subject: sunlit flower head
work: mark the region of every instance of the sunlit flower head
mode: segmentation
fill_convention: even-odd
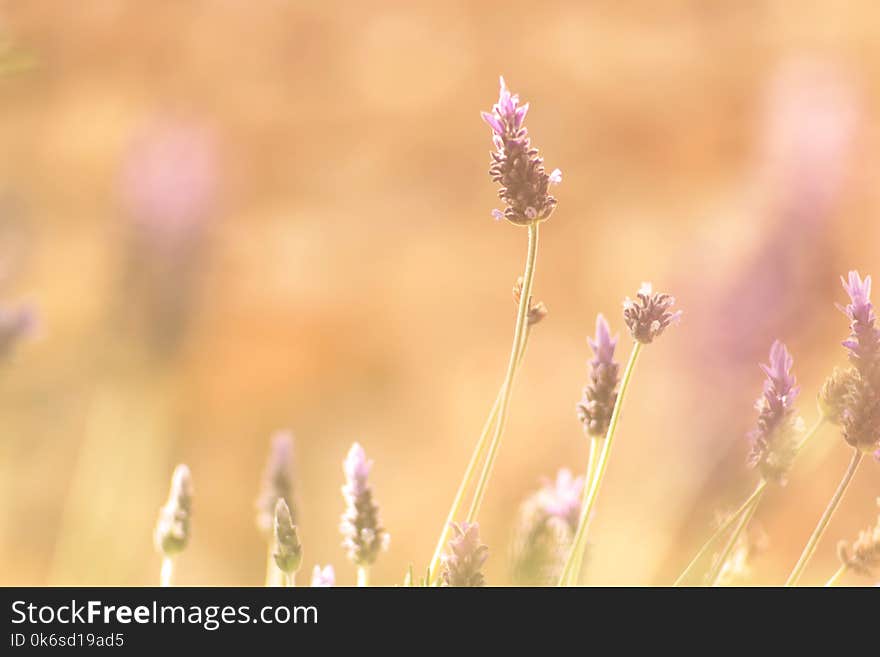
[[[500,184],[499,197],[506,205],[504,210],[493,210],[492,214],[496,219],[505,218],[513,224],[526,225],[545,220],[552,214],[558,201],[548,193],[550,186],[561,183],[562,173],[558,168],[548,175],[544,169],[543,159],[536,148],[532,147],[524,121],[529,108],[529,103],[520,104],[519,96],[510,92],[502,76],[500,80],[499,99],[490,112],[481,112],[483,119],[492,128],[495,151],[491,153],[492,162],[489,171],[492,180]]]

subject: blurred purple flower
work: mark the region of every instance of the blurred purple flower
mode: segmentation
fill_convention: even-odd
[[[171,247],[194,236],[214,212],[218,186],[218,158],[213,135],[205,127],[171,121],[165,121],[150,126],[136,138],[123,163],[122,176],[122,198],[129,216],[158,244]]]
[[[119,298],[121,318],[113,318],[117,329],[129,318],[134,324],[131,335],[142,340],[160,356],[173,356],[187,327],[211,229],[218,210],[217,204],[220,162],[214,134],[204,126],[171,118],[154,122],[134,138],[122,160],[119,185],[122,209],[128,222],[128,244]]]
[[[543,161],[536,148],[532,148],[524,120],[530,105],[520,105],[518,95],[511,94],[501,76],[499,99],[490,112],[482,112],[481,116],[492,129],[495,151],[491,153],[492,162],[489,171],[492,180],[500,184],[499,197],[507,206],[503,211],[493,210],[493,216],[497,218],[504,217],[513,224],[526,225],[549,218],[558,202],[549,193],[550,184],[560,184],[562,176],[558,168],[549,175],[545,172]]]
[[[381,550],[386,549],[390,538],[388,533],[380,523],[378,505],[374,502],[371,489],[367,481],[373,462],[367,459],[364,449],[358,443],[354,443],[346,456],[343,465],[346,483],[342,488],[342,493],[346,503],[346,508],[340,524],[340,530],[343,536],[343,546],[347,551],[349,559],[357,566],[367,566],[373,563]]]
[[[452,587],[480,587],[485,586],[485,581],[482,571],[482,567],[488,557],[488,547],[480,542],[478,523],[465,523],[452,523],[453,536],[449,543],[449,552],[442,557],[442,578],[443,586]]]
[[[322,568],[318,565],[315,565],[313,571],[311,583],[311,587],[335,587],[335,572],[332,565],[328,565]]]
[[[31,336],[35,333],[38,323],[35,311],[30,306],[23,306],[14,309],[10,308],[0,307],[0,359],[4,359],[9,356],[17,343],[24,338]]]
[[[522,585],[549,585],[557,580],[579,519],[584,483],[584,477],[574,477],[569,469],[559,469],[555,480],[545,480],[541,488],[526,499],[519,509],[516,526],[511,547],[511,568],[514,581]]]
[[[612,338],[609,326],[603,315],[599,314],[596,321],[596,332],[595,339],[588,338],[588,342],[594,354],[594,358],[590,362],[590,381],[583,391],[583,396],[576,408],[579,421],[583,424],[585,432],[591,436],[604,437],[607,430],[617,397],[616,389],[619,376],[619,365],[614,360],[614,353],[619,337]]]
[[[558,518],[564,521],[574,530],[578,523],[584,484],[584,478],[579,476],[575,478],[569,469],[561,468],[558,472],[555,480],[546,482],[536,494],[536,500],[539,507],[546,516]]]
[[[799,391],[795,378],[791,373],[793,359],[783,343],[777,340],[771,345],[769,365],[759,365],[766,376],[763,386],[763,393],[755,405],[759,413],[756,426],[749,434],[751,448],[748,460],[750,467],[758,467],[764,479],[777,483],[784,483],[796,451],[798,424],[795,414],[794,404]]]
[[[273,529],[277,504],[279,500],[284,500],[289,510],[292,524],[297,524],[297,510],[293,502],[294,494],[293,435],[288,431],[278,431],[272,437],[269,455],[263,473],[259,495],[256,503],[257,513],[257,525],[263,532],[268,533]]]

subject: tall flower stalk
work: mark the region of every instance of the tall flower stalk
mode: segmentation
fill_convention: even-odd
[[[587,339],[595,357],[590,363],[590,381],[584,389],[582,398],[576,407],[578,417],[590,442],[587,470],[581,508],[586,504],[590,489],[600,445],[607,432],[617,398],[617,387],[619,380],[619,365],[614,360],[614,353],[619,337],[612,338],[609,326],[601,312],[597,317],[595,339]],[[568,583],[573,585],[578,583],[583,560],[583,555],[574,562]]]
[[[472,523],[476,520],[489,482],[506,422],[512,388],[525,345],[530,319],[534,318],[531,296],[538,248],[539,224],[550,217],[558,201],[549,193],[550,186],[562,182],[559,169],[547,174],[537,148],[532,147],[524,121],[530,105],[520,103],[518,95],[511,93],[501,77],[499,99],[490,112],[482,112],[482,118],[491,127],[494,150],[491,154],[490,177],[500,185],[498,195],[505,205],[504,210],[493,210],[492,215],[497,219],[505,219],[512,224],[528,227],[528,246],[508,367],[495,404],[475,447],[448,514],[428,569],[428,576],[431,582],[437,581],[441,556],[454,520],[458,515],[484,452],[485,458],[467,516],[467,522]]]
[[[800,390],[792,373],[793,359],[784,344],[777,340],[771,345],[769,364],[760,366],[766,377],[763,386],[763,391],[756,404],[759,413],[756,426],[750,433],[751,447],[748,459],[749,466],[758,470],[762,477],[752,497],[752,503],[742,513],[725,545],[708,574],[707,581],[713,586],[718,584],[723,567],[760,504],[768,483],[773,483],[780,486],[785,485],[791,467],[798,450],[798,435],[801,430],[802,422],[796,413],[795,402]]]
[[[802,421],[796,413],[795,402],[800,390],[792,373],[793,359],[784,344],[777,340],[771,345],[769,363],[759,365],[765,375],[762,393],[757,402],[758,418],[755,427],[749,434],[751,445],[747,464],[761,473],[761,478],[754,490],[742,505],[722,523],[713,535],[707,540],[676,581],[676,587],[681,584],[714,544],[730,527],[734,528],[707,574],[706,581],[712,585],[720,584],[723,567],[758,508],[769,484],[784,486],[796,455],[817,432],[825,421],[825,413],[801,440],[797,439],[802,430]]]
[[[574,585],[573,574],[579,572],[586,547],[587,532],[591,514],[606,472],[623,404],[641,348],[652,342],[664,332],[667,327],[680,319],[681,311],[671,311],[675,298],[665,293],[654,293],[650,283],[643,283],[635,301],[628,298],[624,301],[624,319],[634,343],[621,380],[619,390],[595,466],[587,481],[588,491],[582,505],[578,528],[558,585]]]
[[[851,302],[842,310],[850,320],[850,337],[842,343],[857,374],[846,379],[842,416],[843,436],[853,450],[849,464],[831,499],[810,536],[796,564],[786,582],[786,586],[796,586],[814,553],[858,468],[865,453],[875,452],[880,446],[880,330],[876,326],[876,319],[870,299],[871,287],[871,276],[866,276],[863,281],[857,271],[850,271],[847,278],[841,280]]]

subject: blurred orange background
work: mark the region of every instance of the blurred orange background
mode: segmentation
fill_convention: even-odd
[[[736,506],[758,479],[744,464],[761,373],[772,339],[783,339],[793,352],[805,422],[816,420],[815,395],[833,365],[843,363],[847,320],[833,305],[846,299],[837,277],[851,268],[878,275],[877,97],[880,90],[880,9],[875,2],[715,2],[301,2],[220,0],[215,2],[0,2],[0,36],[28,55],[32,65],[0,79],[0,249],[3,303],[32,302],[42,319],[38,337],[20,343],[0,373],[0,584],[155,584],[160,564],[150,536],[175,463],[190,464],[196,489],[192,543],[178,560],[180,584],[262,584],[265,550],[253,508],[271,432],[288,427],[296,434],[296,491],[306,568],[332,562],[340,585],[355,582],[340,545],[342,458],[356,439],[375,461],[372,482],[392,544],[373,569],[374,584],[399,584],[409,563],[422,572],[506,366],[515,313],[510,291],[525,258],[526,231],[490,218],[498,199],[486,173],[492,140],[478,113],[496,101],[498,74],[531,105],[528,127],[549,168],[563,170],[558,209],[542,230],[534,292],[551,313],[533,332],[481,520],[489,584],[509,583],[507,550],[519,502],[561,466],[583,471],[588,447],[573,410],[587,377],[587,337],[600,310],[621,331],[621,301],[645,280],[676,296],[685,319],[644,351],[635,375],[593,525],[585,581],[592,584],[664,584],[672,581],[710,532],[715,512]],[[829,428],[796,466],[787,489],[772,491],[756,517],[768,540],[746,583],[783,583],[850,458],[843,440]],[[834,546],[876,518],[877,463],[864,465],[803,580],[820,584],[837,568]],[[631,341],[624,335],[617,357],[625,359]]]

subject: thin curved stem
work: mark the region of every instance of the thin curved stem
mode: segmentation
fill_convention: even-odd
[[[478,515],[496,459],[506,422],[511,392],[517,370],[517,358],[520,342],[527,327],[528,315],[538,247],[538,223],[533,223],[528,226],[528,249],[522,289],[520,296],[517,320],[515,327],[513,343],[506,376],[503,384],[497,422],[489,445],[485,463],[475,489],[474,497],[467,518],[467,522],[474,522]]]
[[[444,524],[428,569],[430,582],[435,581],[439,570],[440,561],[448,539],[451,528],[451,524],[460,511],[464,496],[473,477],[476,467],[484,453],[487,439],[496,419],[502,396],[502,390],[500,388],[487,418],[458,488]],[[522,363],[531,330],[528,324],[517,353],[517,367]]]
[[[765,488],[760,486],[757,495],[753,496],[753,501],[746,511],[740,515],[740,519],[721,552],[710,570],[707,579],[710,585],[714,587],[719,585],[721,575],[725,564],[729,558],[735,547],[737,542],[753,517],[762,498]]]
[[[840,504],[848,486],[856,472],[864,454],[859,449],[854,449],[853,455],[848,467],[836,490],[818,523],[810,537],[798,561],[785,584],[786,587],[796,586],[801,577],[828,525],[834,513]]]
[[[618,395],[596,465],[595,474],[589,486],[589,492],[586,499],[586,503],[582,505],[578,527],[568,557],[558,584],[560,586],[570,583],[575,567],[575,563],[583,560],[586,544],[587,530],[592,510],[597,498],[607,468],[608,462],[625,396],[630,383],[635,365],[642,346],[641,342],[635,342],[623,374]]]
[[[173,572],[174,566],[172,558],[168,556],[164,556],[162,561],[160,573],[160,587],[170,587],[172,582]]]
[[[369,570],[367,566],[359,566],[357,570],[357,587],[365,587],[369,586]]]
[[[827,420],[827,418],[823,415],[820,416],[814,425],[810,428],[802,439],[795,448],[795,455],[799,454],[817,433]]]
[[[734,513],[730,514],[703,545],[685,569],[674,582],[673,586],[681,586],[686,578],[697,564],[702,560],[712,546],[730,527],[761,495],[767,484],[765,480],[762,479],[751,494]]]
[[[587,470],[584,482],[583,494],[581,504],[582,509],[587,502],[590,487],[595,471],[596,458],[598,453],[599,439],[595,436],[590,436],[590,447],[588,459]],[[566,585],[576,586],[579,582],[583,559],[576,561]]]
[[[766,485],[766,481],[762,480],[747,500],[731,515],[724,521],[706,541],[684,570],[672,585],[677,587],[682,585],[685,579],[699,562],[704,558],[714,544],[742,513],[746,512],[756,497],[760,497],[761,493]],[[796,447],[796,453],[800,452],[815,436],[826,421],[825,416],[821,416],[808,431]]]
[[[837,584],[840,580],[840,578],[844,576],[849,568],[846,564],[841,564],[840,568],[831,576],[825,584],[825,588],[828,588],[832,586],[837,586]]]

